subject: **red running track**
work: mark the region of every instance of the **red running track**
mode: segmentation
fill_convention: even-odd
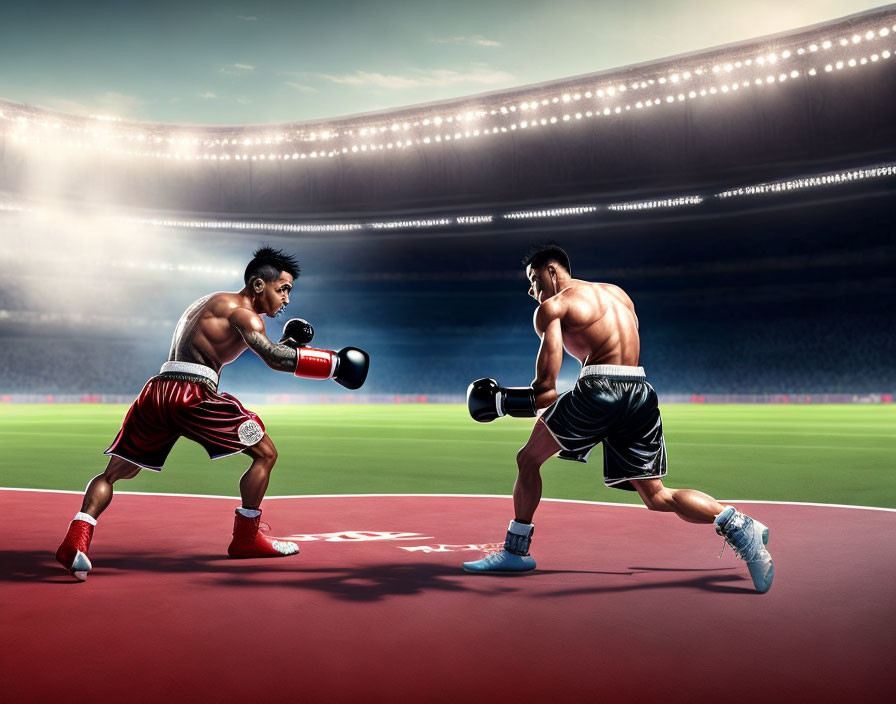
[[[95,566],[86,583],[74,582],[51,557],[81,499],[71,494],[0,491],[5,526],[0,548],[0,671],[4,701],[157,702],[161,701],[434,702],[775,702],[891,701],[896,603],[896,513],[828,507],[738,504],[770,526],[777,580],[769,594],[754,593],[746,568],[728,550],[717,560],[721,542],[712,529],[633,507],[544,501],[539,509],[533,550],[539,570],[512,577],[465,574],[459,563],[480,556],[475,550],[409,551],[405,547],[475,544],[501,540],[511,511],[510,500],[480,497],[351,497],[266,500],[264,517],[279,535],[371,531],[420,534],[408,540],[307,541],[298,557],[235,561],[225,557],[235,500],[120,494],[100,521],[90,553]]]

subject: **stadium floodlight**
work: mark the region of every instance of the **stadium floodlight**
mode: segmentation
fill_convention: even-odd
[[[575,206],[538,210],[517,211],[503,214],[502,218],[511,220],[522,219],[530,219],[575,216],[588,214],[598,211],[598,206],[588,205],[586,206]]]
[[[832,172],[794,179],[762,183],[726,190],[718,193],[681,195],[605,205],[574,205],[491,214],[465,215],[444,215],[423,219],[389,220],[363,222],[311,223],[186,219],[121,216],[115,219],[128,223],[167,228],[303,234],[424,229],[441,227],[487,225],[493,223],[496,217],[506,220],[517,220],[585,216],[599,212],[602,208],[620,214],[686,206],[698,206],[713,197],[722,200],[738,197],[785,193],[812,188],[842,185],[870,179],[896,177],[896,163]],[[41,214],[40,209],[9,201],[0,203],[0,212],[13,213]]]
[[[723,199],[740,196],[763,195],[763,194],[789,192],[795,190],[824,186],[839,185],[873,178],[890,177],[896,175],[896,164],[889,164],[880,166],[830,173],[797,179],[779,181],[759,184],[728,190],[717,194],[718,198]]]
[[[183,229],[200,229],[274,232],[297,233],[342,232],[359,230],[363,229],[363,225],[358,223],[336,223],[316,224],[276,223],[241,221],[217,220],[193,220],[150,218],[124,218],[125,221],[146,225]]]
[[[426,147],[454,140],[442,129],[442,125],[483,119],[470,134],[455,132],[454,139],[515,131],[514,111],[539,112],[537,122],[529,120],[526,128],[566,123],[564,104],[582,99],[599,100],[593,111],[582,111],[586,116],[609,115],[675,102],[662,92],[665,86],[700,79],[701,83],[673,96],[680,102],[708,95],[730,95],[735,91],[777,83],[801,76],[811,79],[847,67],[856,68],[890,58],[893,49],[880,45],[892,32],[891,27],[865,24],[825,28],[827,36],[806,32],[788,41],[777,37],[775,46],[726,49],[676,60],[674,67],[663,63],[638,69],[641,73],[618,83],[618,77],[608,76],[600,86],[588,86],[565,82],[553,95],[545,92],[551,88],[538,87],[537,94],[515,94],[511,105],[501,94],[493,103],[486,97],[478,107],[449,115],[442,111],[419,110],[411,117],[360,118],[341,127],[330,124],[297,125],[276,134],[253,127],[236,128],[230,133],[197,128],[194,134],[164,132],[166,127],[70,117],[62,119],[36,113],[31,109],[0,110],[0,131],[20,148],[57,152],[65,148],[138,157],[173,158],[198,163],[231,161],[227,146],[241,144],[252,160],[281,161],[290,158],[288,154],[303,153],[297,143],[339,139],[331,150],[317,150],[310,158],[346,156],[393,148],[382,137],[388,132],[405,131],[409,139],[401,141],[401,148]],[[841,57],[836,47],[852,46],[864,42],[878,44],[868,56]],[[812,55],[824,50],[831,53],[825,65],[811,65]],[[760,75],[756,71],[774,64],[780,73]],[[638,100],[626,101],[627,91],[638,91]],[[196,148],[191,152],[164,146],[168,144]],[[705,64],[707,55],[714,58],[712,65]],[[136,145],[159,145],[141,150]],[[731,73],[724,82],[717,80]]]
[[[613,211],[629,211],[650,210],[660,208],[678,207],[683,206],[700,204],[704,199],[698,195],[688,195],[662,199],[612,204],[607,206],[607,209]]]
[[[427,228],[444,226],[453,224],[454,220],[446,218],[435,218],[431,219],[419,220],[385,221],[367,223],[367,227],[376,230],[392,229]]]

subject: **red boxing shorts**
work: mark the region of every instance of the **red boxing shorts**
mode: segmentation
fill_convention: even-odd
[[[142,467],[159,471],[177,439],[182,436],[201,444],[212,460],[238,453],[259,442],[264,436],[264,425],[256,414],[244,408],[236,398],[229,394],[219,394],[204,377],[187,374],[163,374],[149,380],[128,411],[116,439],[103,454],[118,456]]]

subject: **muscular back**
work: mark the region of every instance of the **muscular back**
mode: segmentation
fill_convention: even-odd
[[[598,364],[609,364],[637,366],[639,361],[640,347],[637,319],[632,301],[624,291],[615,285],[572,279],[568,287],[542,304],[553,308],[560,321],[563,345],[567,351],[585,365]]]
[[[248,346],[242,334],[231,322],[231,316],[237,308],[246,307],[245,298],[239,294],[222,292],[208,295],[194,302],[183,314],[177,324],[173,337],[168,360],[191,362],[205,365],[219,372],[222,366],[236,359]],[[246,312],[256,315],[249,307]]]

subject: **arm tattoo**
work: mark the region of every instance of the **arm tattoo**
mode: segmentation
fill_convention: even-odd
[[[287,372],[295,372],[297,361],[297,351],[287,345],[274,343],[260,332],[250,330],[241,333],[247,344],[271,369]]]

